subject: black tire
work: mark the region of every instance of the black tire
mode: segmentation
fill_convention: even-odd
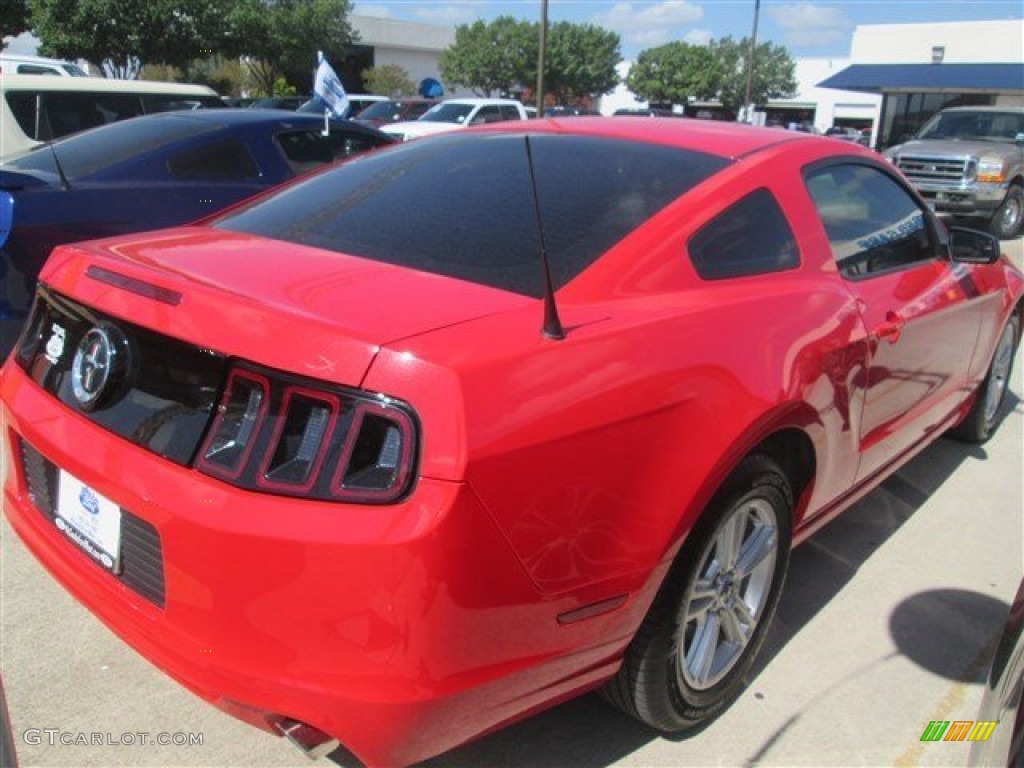
[[[1018,315],[1012,315],[1000,334],[989,370],[974,396],[974,401],[969,412],[962,422],[950,431],[951,436],[967,442],[983,443],[990,438],[999,422],[1017,346],[1020,338],[1020,321]]]
[[[793,501],[790,484],[778,464],[766,456],[753,454],[742,461],[717,494],[688,538],[625,655],[620,672],[601,690],[606,701],[659,731],[678,734],[700,728],[723,711],[742,691],[750,668],[774,614],[789,563]],[[730,532],[741,540],[731,556],[725,551]],[[763,553],[758,565],[743,575],[755,551]],[[745,633],[745,644],[735,642],[736,635]],[[724,554],[725,568],[719,567],[718,554]],[[709,656],[706,651],[712,644],[715,652]],[[753,625],[743,625],[748,617]]]
[[[1013,239],[1019,234],[1024,223],[1024,190],[1019,184],[1014,184],[1009,189],[1006,196],[992,217],[989,223],[989,229],[991,233],[1001,240]]]

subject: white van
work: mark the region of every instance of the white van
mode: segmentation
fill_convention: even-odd
[[[9,155],[61,136],[119,120],[156,112],[224,106],[215,91],[205,86],[159,82],[119,80],[91,77],[41,77],[37,75],[4,75],[0,79],[0,160]]]
[[[0,75],[21,74],[31,74],[70,77],[89,77],[88,73],[75,63],[64,60],[17,54],[0,54]]]

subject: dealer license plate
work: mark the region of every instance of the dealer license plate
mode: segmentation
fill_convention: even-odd
[[[118,505],[93,490],[69,473],[61,469],[59,477],[58,504],[55,525],[87,554],[107,569],[115,573],[119,571],[119,561],[121,530],[121,511]]]

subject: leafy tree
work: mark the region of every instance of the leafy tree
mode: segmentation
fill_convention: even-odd
[[[0,5],[0,51],[4,47],[2,43],[4,37],[11,36],[16,36],[29,29],[29,11],[26,0],[4,0]]]
[[[478,19],[474,24],[457,26],[455,44],[443,52],[439,64],[442,78],[449,86],[465,86],[480,95],[491,95],[494,91],[507,92],[531,82],[530,72],[535,73],[538,50],[538,37],[536,25],[507,16],[501,16],[488,23]]]
[[[398,65],[383,65],[363,71],[362,76],[366,88],[369,93],[392,97],[412,95],[416,93],[416,85],[411,79],[407,71]]]
[[[721,77],[717,62],[711,49],[705,46],[692,45],[684,42],[673,42],[668,44],[641,52],[626,79],[626,84],[640,99],[657,103],[685,104],[691,97],[702,99],[712,98],[717,94]]]
[[[797,87],[795,76],[795,63],[785,48],[768,42],[758,44],[754,53],[754,72],[751,90],[752,103],[763,105],[770,99],[787,98],[795,95]],[[747,63],[750,52],[750,41],[748,37],[738,41],[728,36],[710,43],[710,48],[715,58],[721,78],[718,88],[718,98],[727,112],[737,113],[745,103],[747,78]]]
[[[350,0],[232,0],[233,8],[228,15],[224,46],[224,54],[249,57],[249,65],[258,90],[268,94],[275,94],[275,83],[282,77],[301,90],[311,91],[317,50],[321,50],[336,69],[343,60],[347,49],[358,38],[348,20]]]
[[[594,25],[559,22],[550,27],[545,65],[545,91],[555,95],[558,103],[569,103],[578,99],[597,96],[611,90],[619,81],[615,68],[621,58],[619,35]],[[529,83],[536,82],[536,62],[535,58]]]
[[[233,0],[29,0],[31,27],[40,40],[40,53],[63,58],[83,58],[104,68],[109,77],[134,78],[144,63],[159,63],[186,69],[192,60],[212,52],[220,42],[228,5]]]

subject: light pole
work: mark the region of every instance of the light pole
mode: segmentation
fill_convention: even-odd
[[[548,19],[547,11],[548,7],[548,0],[542,0],[541,9],[541,17],[538,60],[538,67],[536,91],[536,98],[537,118],[543,117],[544,113],[544,76]]]
[[[755,6],[752,32],[747,65],[747,77],[744,106],[744,113],[745,122],[749,123],[753,123],[753,105],[751,104],[752,84],[754,72],[754,62],[756,50],[760,0],[755,0]]]

